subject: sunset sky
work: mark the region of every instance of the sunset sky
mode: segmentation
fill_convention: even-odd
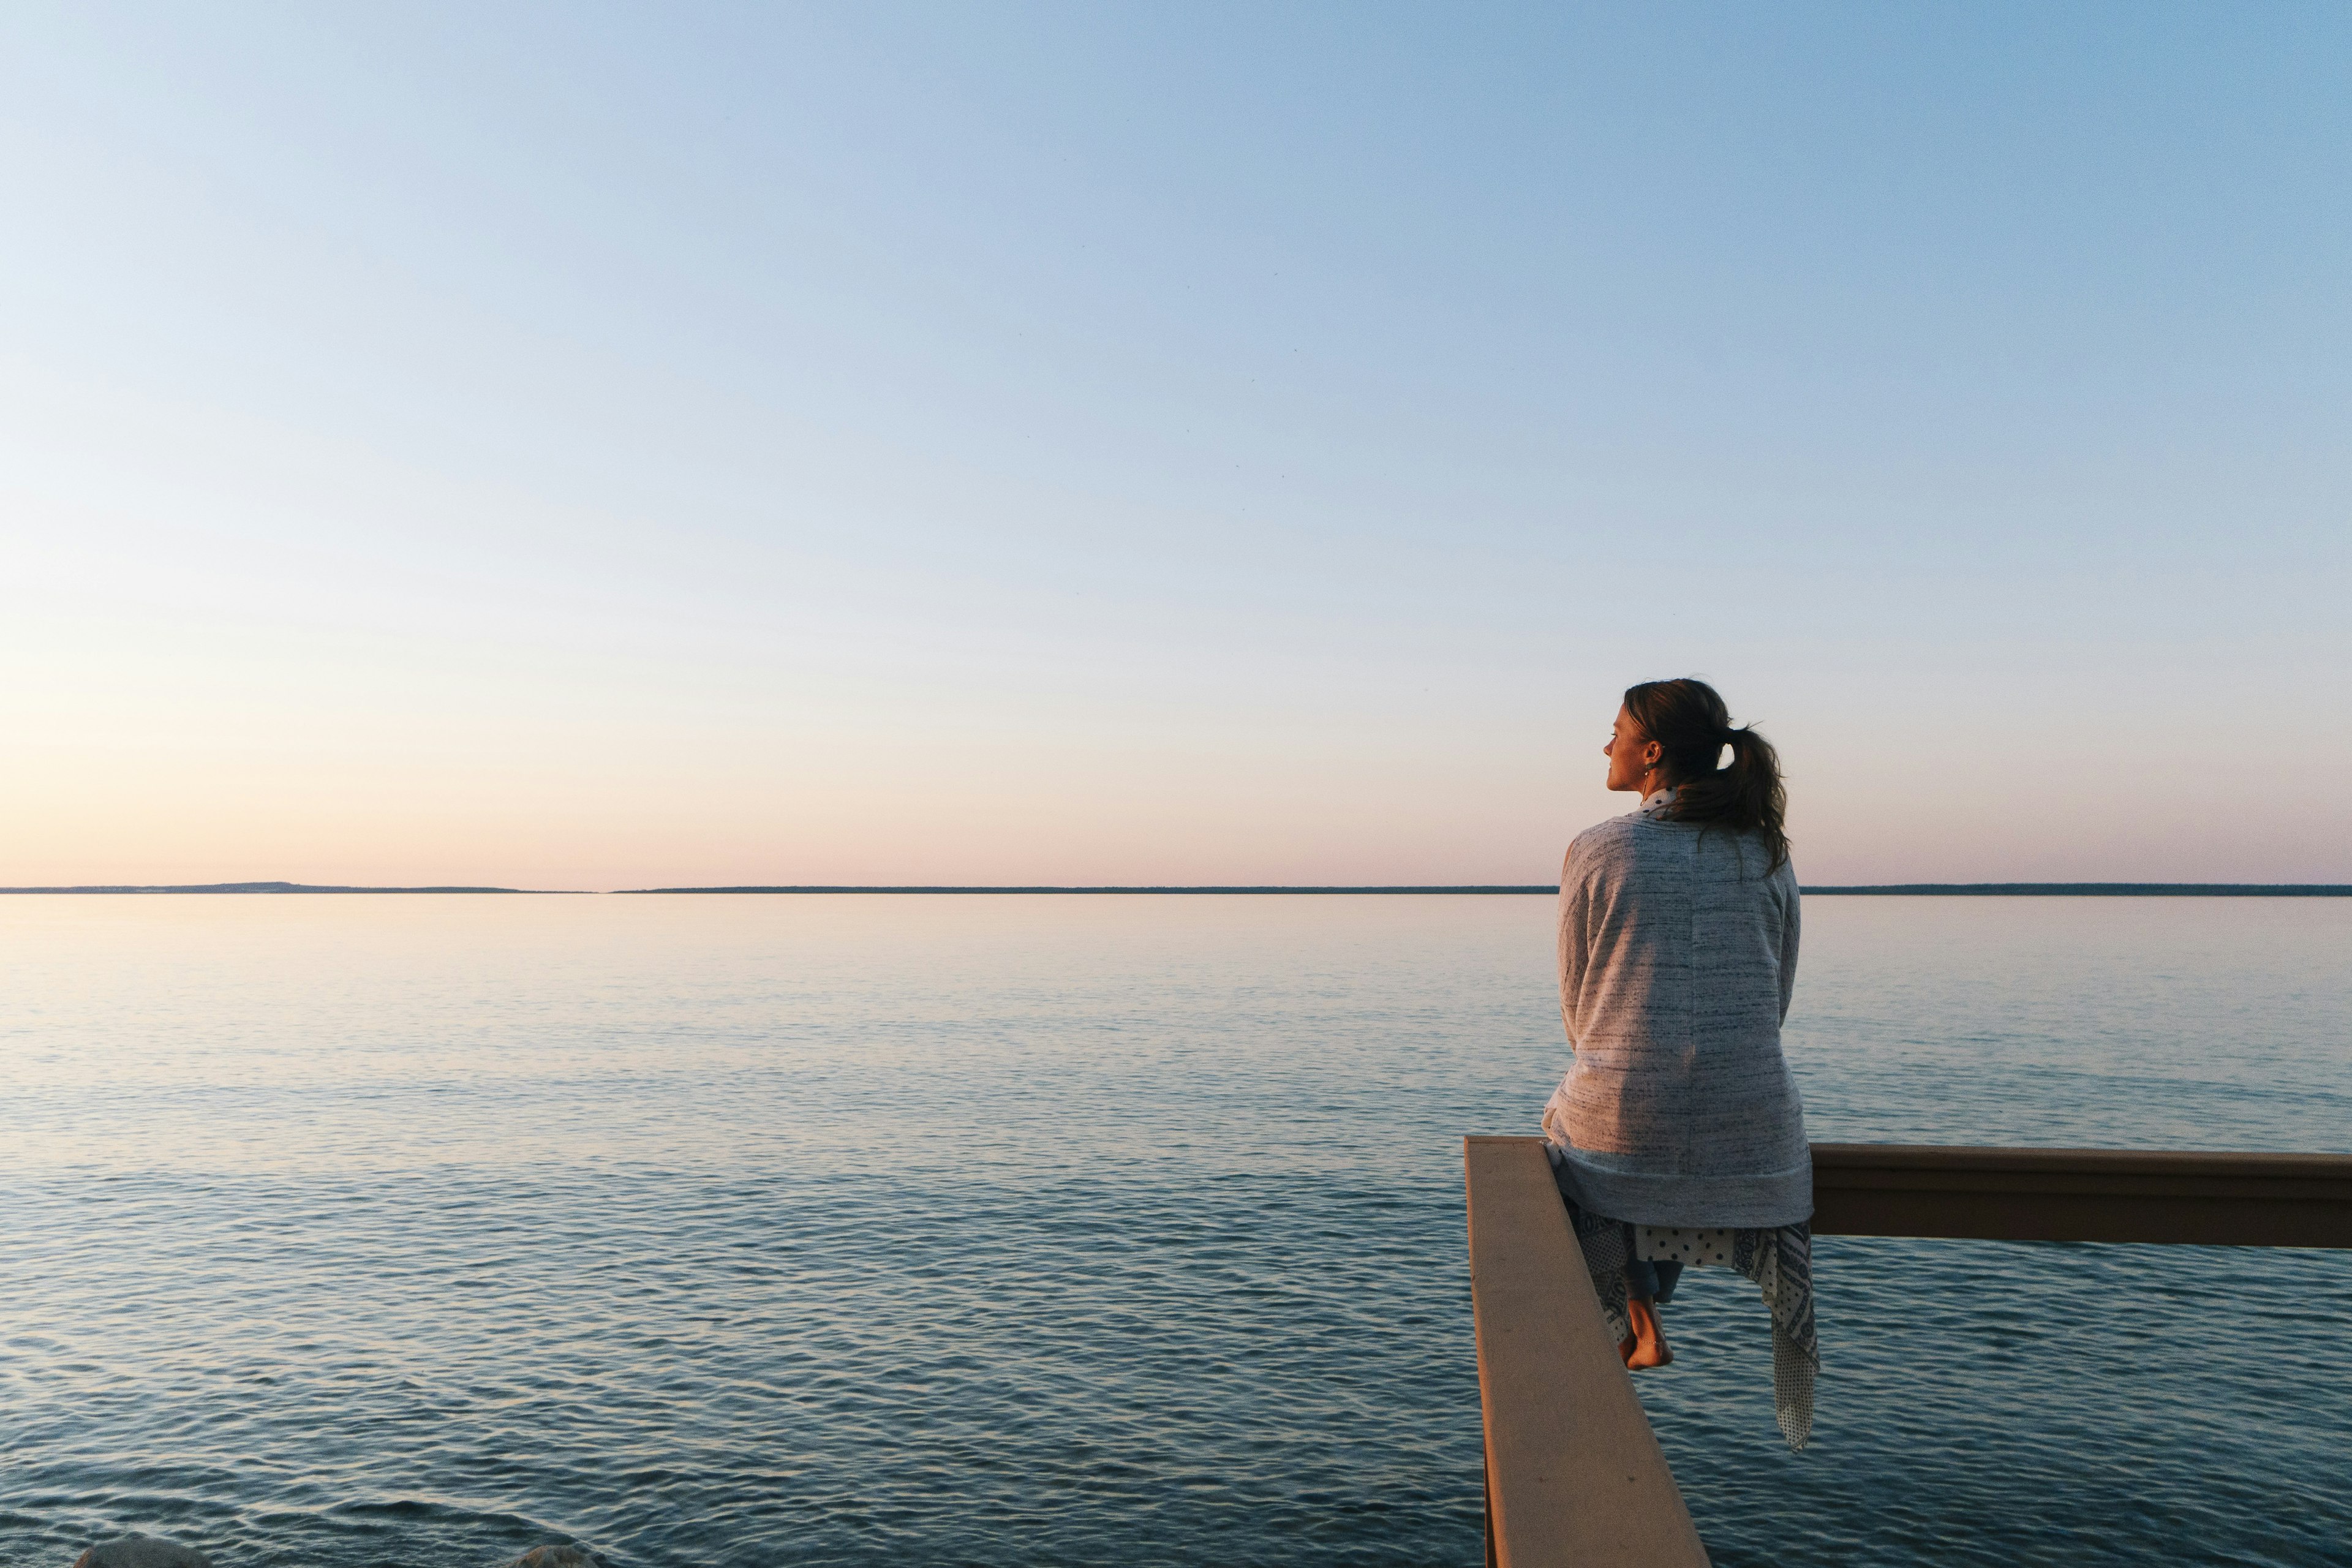
[[[1436,6],[12,6],[0,50],[0,884],[240,879],[604,887],[725,882],[1541,882],[1574,830],[1633,804],[1602,791],[1600,745],[1629,681],[1702,673],[1783,748],[1805,880],[2352,879],[2352,13],[2340,5],[1521,8]]]

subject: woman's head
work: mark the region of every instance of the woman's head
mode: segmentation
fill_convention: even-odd
[[[1672,785],[1676,794],[1666,814],[1675,819],[1758,831],[1770,851],[1774,868],[1787,858],[1784,791],[1774,748],[1751,728],[1732,726],[1724,699],[1709,685],[1694,678],[1641,683],[1627,689],[1608,753],[1610,788],[1650,793]],[[1727,747],[1730,761],[1718,767]]]

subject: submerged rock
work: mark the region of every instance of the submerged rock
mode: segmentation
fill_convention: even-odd
[[[211,1560],[200,1552],[176,1542],[141,1534],[134,1534],[101,1543],[88,1550],[76,1562],[73,1568],[212,1568]]]
[[[571,1544],[549,1544],[534,1548],[500,1568],[604,1568],[604,1560],[590,1551]]]

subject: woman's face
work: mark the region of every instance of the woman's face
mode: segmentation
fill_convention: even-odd
[[[1602,750],[1609,762],[1606,787],[1612,791],[1636,792],[1643,790],[1645,778],[1657,765],[1663,752],[1657,742],[1646,739],[1622,704],[1612,727],[1612,738]]]

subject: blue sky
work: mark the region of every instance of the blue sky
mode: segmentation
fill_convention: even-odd
[[[1810,880],[2138,878],[2352,880],[2352,16],[2336,7],[1767,7],[1570,12],[1425,7],[17,8],[0,27],[0,433],[1,882],[236,878],[508,882],[1543,880],[1574,829],[1629,805],[1601,791],[1598,745],[1630,680],[1702,672],[1785,750],[1801,872]]]

